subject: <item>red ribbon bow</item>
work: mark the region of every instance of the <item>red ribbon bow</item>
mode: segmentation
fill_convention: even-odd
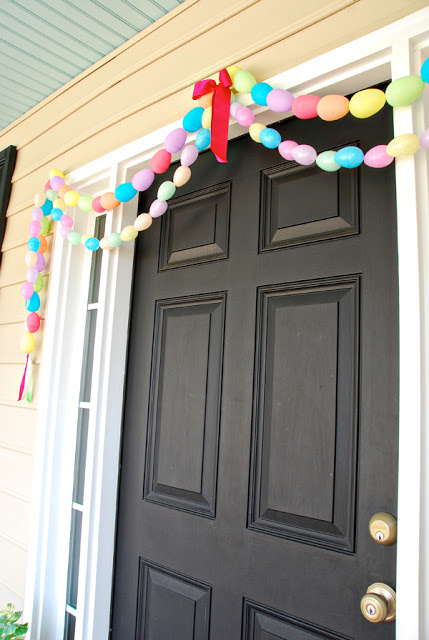
[[[219,85],[214,80],[210,79],[199,81],[195,84],[193,95],[194,100],[214,91],[212,106],[211,143],[211,148],[219,161],[226,162],[230,110],[231,90],[232,82],[228,72],[225,68],[219,71]]]

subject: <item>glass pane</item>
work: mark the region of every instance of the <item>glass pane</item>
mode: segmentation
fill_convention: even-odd
[[[81,539],[82,519],[82,514],[80,511],[72,510],[71,537],[70,544],[68,570],[67,599],[67,604],[76,609],[77,603],[78,584],[80,551]]]
[[[98,249],[97,251],[93,252],[92,259],[90,279],[90,286],[88,300],[88,304],[98,302],[101,266],[103,251]],[[96,218],[94,237],[101,239],[104,235],[106,215],[103,215]]]
[[[76,621],[75,617],[67,612],[66,611],[65,625],[64,640],[74,640],[75,634],[75,627]]]
[[[94,346],[96,329],[97,309],[87,311],[87,316],[85,332],[84,351],[81,385],[81,401],[89,402],[90,400],[92,375],[93,367]]]
[[[73,497],[73,501],[83,505],[83,500],[85,476],[85,470],[87,446],[88,427],[89,417],[89,410],[80,408],[78,415],[77,435],[75,461]]]

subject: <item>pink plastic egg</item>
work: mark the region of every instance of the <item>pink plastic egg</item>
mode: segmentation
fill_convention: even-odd
[[[145,168],[135,174],[132,179],[132,186],[138,191],[144,191],[148,189],[152,184],[155,177],[155,173],[151,170],[153,169]]]
[[[61,218],[61,226],[69,227],[73,227],[73,219],[72,217],[67,215],[63,215]]]
[[[29,282],[25,282],[22,286],[21,290],[23,298],[27,300],[29,300],[33,294],[34,290],[34,288],[33,284]]]
[[[44,190],[45,193],[49,190],[51,189],[51,184],[49,179],[48,181],[45,185]]]
[[[314,163],[316,159],[317,155],[317,151],[313,147],[309,145],[304,144],[302,145],[298,145],[291,150],[291,154],[293,158],[298,164],[305,165],[310,165]]]
[[[61,233],[62,238],[66,239],[69,233],[70,233],[73,231],[72,227],[68,226],[62,226],[60,230],[60,235]]]
[[[169,133],[166,137],[164,142],[164,146],[167,151],[172,154],[181,151],[186,141],[187,135],[187,131],[181,127],[174,130]]]
[[[170,165],[171,161],[171,153],[165,149],[161,149],[157,152],[156,152],[150,161],[150,167],[154,173],[159,174],[163,173],[167,170]]]
[[[388,155],[386,152],[387,145],[377,145],[369,150],[364,157],[364,163],[368,166],[374,168],[381,168],[385,167],[389,165],[394,161],[393,157]]]
[[[245,106],[241,103],[237,101],[237,102],[232,103],[230,107],[230,115],[235,118],[237,110],[242,107],[244,107]]]
[[[294,102],[294,97],[289,91],[281,89],[273,89],[268,93],[267,98],[267,105],[273,112],[280,113],[284,113],[290,111],[292,107],[292,103]]]
[[[254,122],[255,118],[254,113],[247,107],[239,107],[235,113],[235,118],[238,123],[242,126],[247,127],[251,126]]]
[[[423,148],[428,149],[429,147],[429,128],[427,128],[423,133],[420,138],[420,146]]]
[[[100,213],[102,213],[107,210],[102,206],[100,202],[101,196],[98,196],[94,198],[92,202],[92,207],[95,212]]]
[[[298,146],[298,145],[299,144],[294,141],[290,140],[286,140],[282,142],[281,142],[279,146],[278,145],[278,150],[281,156],[287,160],[291,161],[295,160],[291,154],[292,149]]]
[[[27,316],[26,321],[26,328],[28,332],[33,333],[37,332],[39,330],[40,326],[40,319],[39,315],[35,312],[32,312]]]
[[[32,221],[29,226],[30,235],[33,236],[38,236],[41,230],[41,224],[39,221],[33,220]]]
[[[292,110],[295,116],[300,119],[309,119],[317,117],[317,105],[320,100],[320,97],[310,94],[306,95],[302,95],[295,99],[292,105]]]
[[[44,216],[43,211],[40,207],[37,207],[32,210],[32,219],[39,222],[42,220],[43,216]]]

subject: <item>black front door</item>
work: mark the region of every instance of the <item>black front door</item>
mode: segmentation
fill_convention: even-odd
[[[369,537],[368,522],[376,511],[396,512],[398,377],[398,307],[396,220],[393,166],[379,170],[365,167],[331,173],[285,161],[246,136],[229,144],[229,164],[219,165],[210,152],[199,155],[190,181],[171,202],[168,212],[137,239],[125,404],[112,627],[113,640],[314,640],[318,639],[393,640],[395,622],[372,624],[361,615],[360,599],[372,582],[385,582],[395,588],[395,547],[382,547]],[[363,122],[350,116],[336,123],[290,120],[277,126],[283,138],[314,145],[318,151],[354,144],[366,150],[393,137],[389,110]],[[156,195],[157,184],[139,203],[143,212]],[[171,179],[173,166],[163,179]]]

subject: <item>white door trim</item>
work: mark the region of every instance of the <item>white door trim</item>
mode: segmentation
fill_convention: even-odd
[[[427,154],[420,151],[413,157],[396,160],[400,305],[400,408],[397,579],[397,640],[414,640],[429,636],[429,614],[425,611],[429,587],[429,544],[421,533],[429,524],[429,473],[421,471],[429,468],[429,442],[422,437],[429,418],[429,403],[425,402],[429,356],[429,282],[428,163]],[[32,640],[58,640],[64,618],[67,563],[66,548],[69,535],[74,452],[76,401],[80,357],[70,344],[82,336],[83,327],[77,311],[87,277],[87,269],[83,250],[66,246],[57,238],[53,255],[50,294],[43,353],[33,489],[32,530],[26,597],[26,615],[32,619]],[[108,640],[115,537],[116,508],[128,325],[133,263],[133,243],[126,243],[119,251],[105,252],[102,267],[94,365],[93,394],[86,475],[82,538],[76,640]],[[288,88],[294,93],[349,93],[385,79],[419,72],[420,64],[429,54],[429,9],[424,9],[390,25],[267,80],[272,86]],[[78,169],[68,176],[68,181],[76,187],[96,192],[129,180],[136,171],[147,164],[154,151],[161,147],[166,133],[181,123],[175,122]],[[429,124],[429,102],[427,98],[413,106],[394,110],[395,134],[414,131],[419,135]],[[135,199],[109,214],[106,232],[117,231],[135,219],[138,204]],[[258,120],[267,123],[274,120],[273,114],[257,106]],[[238,135],[238,125],[232,125],[229,137]],[[68,323],[68,314],[77,313],[75,323]]]

